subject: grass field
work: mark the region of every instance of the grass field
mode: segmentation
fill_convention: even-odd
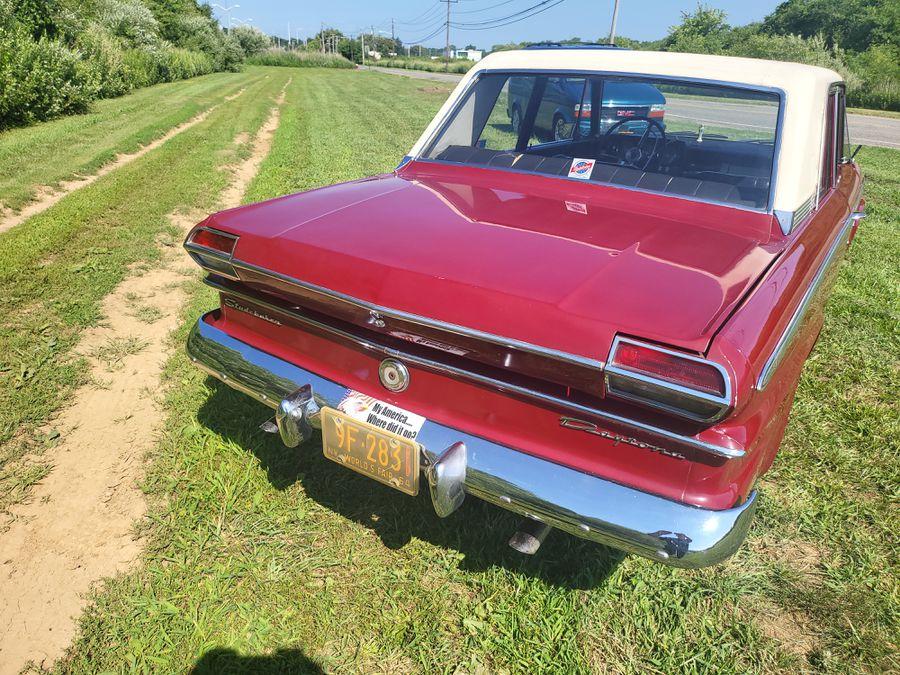
[[[55,443],[58,431],[46,425],[51,415],[84,380],[84,361],[71,354],[82,330],[97,323],[99,302],[121,281],[132,265],[150,263],[158,256],[157,237],[171,231],[167,216],[180,209],[211,209],[224,184],[220,154],[230,152],[235,134],[256,128],[268,110],[268,95],[277,92],[289,75],[267,77],[258,69],[237,76],[201,78],[187,94],[182,83],[157,87],[164,104],[173,106],[157,115],[173,126],[194,112],[240,87],[247,87],[245,100],[238,99],[147,156],[108,175],[18,227],[0,235],[0,509],[19,498],[46,470],[40,463],[20,461]],[[102,136],[106,156],[132,148],[136,137],[131,134],[113,144],[126,108],[131,110],[134,123],[161,133],[146,111],[151,109],[144,90],[132,96],[142,99],[136,107],[128,96],[116,100],[118,112],[99,111],[93,124],[77,116],[0,135],[0,146],[16,156],[15,164],[30,167],[19,174],[0,172],[5,181],[18,174],[18,185],[6,184],[6,194],[25,194],[83,167],[87,157],[97,157],[98,126],[110,133]],[[47,145],[39,141],[43,129],[50,139],[68,138],[70,151],[62,153],[57,163],[45,160]],[[18,146],[18,154],[7,150]]]
[[[514,516],[471,498],[446,521],[436,518],[426,495],[413,500],[326,461],[314,441],[294,451],[255,429],[271,412],[194,370],[180,352],[166,365],[166,424],[144,481],[151,512],[141,527],[148,544],[138,569],[105,583],[81,622],[82,633],[56,671],[80,673],[115,672],[411,672],[882,672],[899,669],[896,640],[900,611],[896,547],[898,486],[898,279],[899,152],[865,148],[859,157],[867,176],[868,212],[828,307],[827,325],[804,375],[782,453],[763,483],[760,511],[745,546],[724,565],[695,572],[670,569],[554,532],[533,560],[514,553],[504,544],[518,522]],[[235,134],[259,128],[267,108],[261,103],[293,76],[274,145],[246,196],[250,201],[388,170],[401,158],[441,103],[449,87],[369,72],[253,68],[226,85],[248,88],[246,94],[163,147],[71,196],[44,214],[0,237],[0,354],[24,355],[0,367],[1,447],[12,447],[24,427],[34,433],[81,380],[77,359],[61,368],[79,331],[96,320],[96,305],[133,263],[152,261],[154,239],[168,230],[165,214],[186,207],[212,208],[225,180],[218,170]],[[196,281],[175,344],[183,343],[190,320],[216,304],[216,296]],[[28,378],[21,378],[29,363],[39,364]]]

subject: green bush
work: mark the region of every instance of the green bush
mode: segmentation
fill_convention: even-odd
[[[122,39],[131,46],[144,46],[151,47],[160,44],[158,23],[150,10],[139,0],[98,0],[98,23],[112,35]]]
[[[123,61],[129,82],[134,89],[145,87],[163,81],[163,71],[162,55],[158,50],[136,49],[128,49],[123,52]]]
[[[190,78],[209,73],[214,71],[214,63],[210,56],[201,52],[196,52],[183,49],[170,47],[165,49],[162,54],[164,72],[161,81],[171,81]]]
[[[349,68],[356,67],[352,62],[342,56],[334,54],[324,54],[314,51],[288,51],[281,49],[273,48],[251,57],[247,58],[246,63],[256,65],[295,67]]]
[[[239,38],[225,34],[194,0],[181,0],[176,8],[167,0],[155,4],[148,0],[0,0],[0,129],[86,110],[91,100],[122,95],[134,89],[162,82],[188,78],[219,70],[237,70],[245,57]],[[180,38],[177,46],[163,39],[159,21],[149,7],[164,8],[168,27]],[[261,41],[256,33],[246,36],[249,47]]]
[[[94,98],[108,98],[118,96],[131,91],[135,86],[132,76],[125,59],[125,51],[120,41],[94,24],[77,36],[76,45],[84,62],[84,69],[89,82],[89,86]]]
[[[848,89],[858,85],[859,80],[846,64],[843,52],[839,48],[830,49],[821,35],[806,38],[796,35],[770,35],[757,33],[733,45],[728,53],[732,55],[801,63],[830,69],[841,74],[847,84]]]
[[[872,46],[868,51],[850,58],[850,66],[857,74],[861,81],[859,85],[848,89],[848,103],[853,106],[889,110],[900,110],[900,47],[886,44]]]
[[[259,29],[247,26],[239,26],[229,31],[229,34],[237,40],[240,45],[245,56],[252,56],[262,52],[271,46],[271,39]]]
[[[35,41],[24,26],[18,25],[0,33],[0,129],[12,126],[27,124],[65,114],[84,111],[96,93],[91,81],[90,70],[81,59],[79,54],[67,48],[57,41],[44,37]]]
[[[449,70],[443,59],[437,59],[433,60],[427,59],[405,58],[388,58],[369,64],[389,67],[428,71],[431,72],[448,72],[460,74],[466,73],[475,63],[467,60],[453,60],[449,62]]]

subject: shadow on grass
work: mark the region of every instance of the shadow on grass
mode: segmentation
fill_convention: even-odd
[[[438,546],[455,550],[465,555],[459,568],[471,571],[482,571],[498,566],[526,575],[540,578],[553,585],[569,588],[595,588],[605,581],[626,555],[622,552],[553,530],[536,556],[521,555],[506,544],[522,518],[469,495],[458,511],[444,519],[436,517],[426,486],[417,497],[412,498],[327,460],[321,452],[321,440],[318,434],[298,448],[286,448],[277,436],[263,433],[257,426],[273,415],[268,408],[210,378],[209,383],[214,393],[201,407],[197,417],[203,425],[253,453],[266,471],[270,484],[282,491],[299,482],[308,497],[329,509],[374,531],[388,548],[400,549],[414,537]]]
[[[321,675],[325,672],[320,665],[308,657],[300,649],[280,649],[266,656],[242,656],[232,649],[216,648],[207,652],[201,657],[190,671],[190,675],[213,675],[238,673],[259,674],[289,673],[301,675]]]

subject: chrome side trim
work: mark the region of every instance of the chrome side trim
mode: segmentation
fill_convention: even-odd
[[[793,217],[793,224],[799,224],[815,209],[815,192],[809,196],[807,200],[800,205],[794,212]]]
[[[231,264],[238,269],[243,269],[276,279],[294,286],[359,307],[380,318],[392,318],[494,344],[503,347],[522,351],[556,360],[602,371],[605,365],[603,361],[573,354],[494,334],[409,313],[374,304],[327,288],[303,281],[247,262],[233,259]]]
[[[721,446],[670,431],[666,429],[634,420],[606,411],[582,405],[570,400],[557,398],[551,395],[478,374],[367,341],[347,332],[257,298],[218,284],[214,279],[207,277],[205,283],[221,292],[265,308],[322,331],[331,334],[381,358],[395,358],[431,371],[470,381],[501,391],[510,393],[551,405],[564,411],[574,411],[593,418],[599,418],[620,428],[650,436],[659,444],[674,444],[727,459],[742,458],[746,453],[743,448]]]
[[[731,408],[732,392],[731,379],[723,366],[713,361],[637,340],[616,336],[613,342],[605,371],[607,393],[615,397],[630,400],[699,422],[711,423],[723,418]],[[687,387],[662,379],[614,365],[614,361],[619,345],[624,343],[636,345],[662,353],[714,367],[723,378],[725,393],[720,396]],[[687,411],[635,396],[616,390],[609,378],[610,374],[623,378],[634,380],[672,391],[684,396],[703,402],[717,405],[720,409],[713,417],[705,418],[696,416]]]
[[[759,390],[763,390],[771,380],[778,367],[787,355],[819,289],[833,265],[839,260],[839,253],[847,244],[853,224],[865,215],[859,212],[852,212],[845,221],[839,233],[832,244],[815,277],[805,292],[799,304],[760,373],[755,387]]]
[[[775,210],[774,214],[778,220],[781,231],[786,236],[792,232],[794,228],[806,218],[816,207],[818,192],[813,192],[795,211],[789,211]]]
[[[458,452],[453,470],[454,480],[461,480],[463,491],[504,508],[583,538],[631,552],[676,567],[694,568],[717,564],[735,552],[745,537],[758,502],[754,491],[744,503],[729,509],[716,511],[676,502],[562,466],[427,419],[416,439],[423,447],[423,470],[450,460],[444,450],[462,445],[467,449],[463,458]],[[316,405],[306,407],[306,419],[313,428],[321,425],[320,406],[337,406],[348,390],[344,385],[328,380],[231,337],[200,318],[188,337],[187,352],[194,364],[230,386],[276,409],[280,400],[307,386]],[[463,496],[447,492],[445,513],[453,508]]]

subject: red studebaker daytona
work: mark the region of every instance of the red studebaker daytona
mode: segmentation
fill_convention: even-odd
[[[456,511],[467,493],[524,516],[510,543],[522,552],[535,552],[551,527],[681,568],[715,564],[735,552],[745,536],[758,499],[753,485],[772,463],[782,439],[800,373],[823,324],[823,303],[862,214],[862,179],[848,146],[843,82],[835,72],[803,65],[713,56],[583,48],[510,51],[490,55],[470,70],[396,171],[214,214],[193,229],[184,245],[221,295],[221,307],[201,317],[189,337],[188,354],[206,372],[276,410],[274,430],[292,448],[320,431],[324,456],[413,496],[425,482],[440,517]],[[655,88],[665,100],[665,117],[637,113],[610,125],[569,113],[551,138],[535,132],[535,122],[561,104],[602,111],[623,81]],[[507,111],[511,87],[524,105],[514,129]],[[562,87],[582,100],[563,102],[547,93]]]

